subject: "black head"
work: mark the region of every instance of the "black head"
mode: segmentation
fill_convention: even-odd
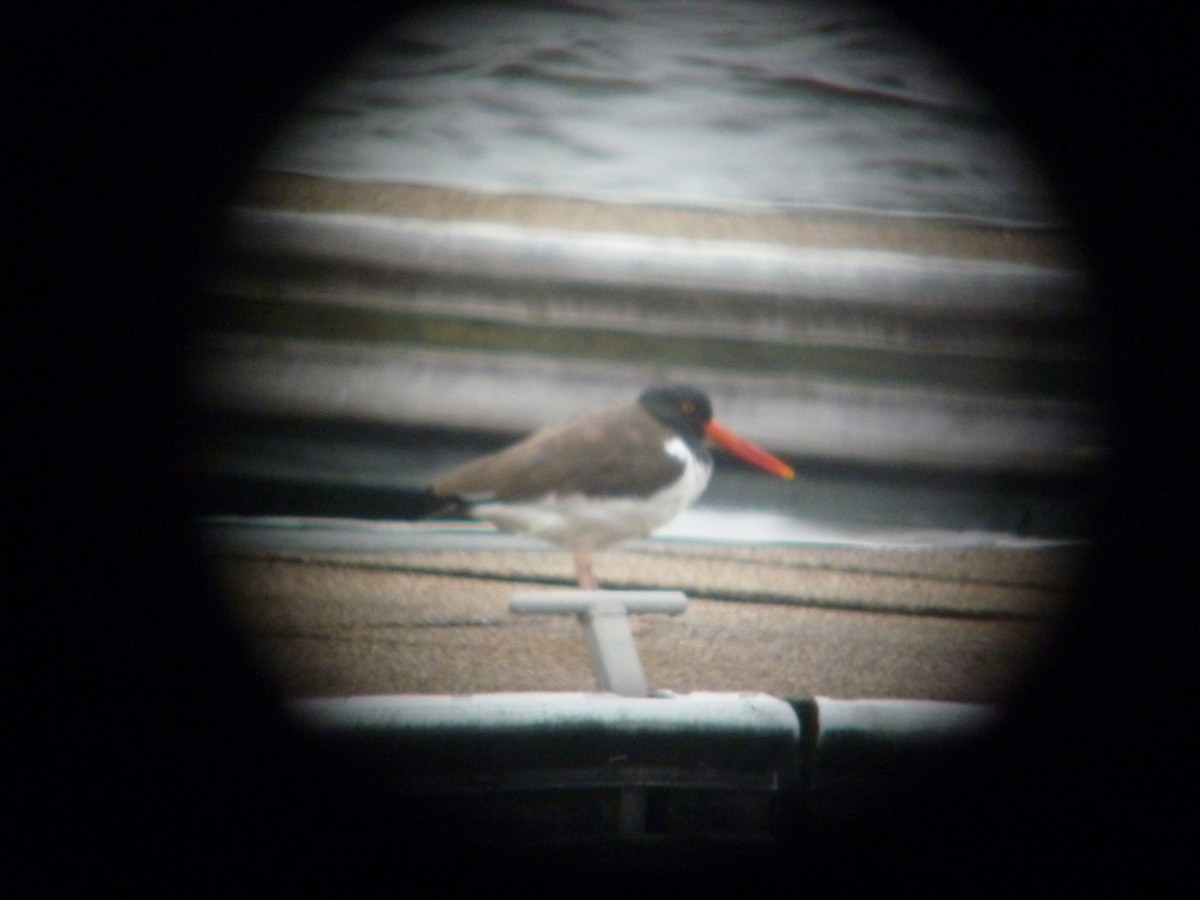
[[[667,387],[647,389],[639,398],[639,403],[657,420],[683,435],[696,438],[703,438],[705,426],[712,420],[712,408],[709,398],[702,392],[685,384]]]

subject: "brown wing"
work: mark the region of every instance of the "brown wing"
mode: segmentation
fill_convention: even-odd
[[[580,493],[591,496],[632,496],[652,493],[680,476],[683,463],[664,452],[663,444],[671,434],[637,404],[607,410],[544,429],[504,451],[478,459],[439,478],[432,487],[437,494],[467,499],[532,500],[551,494]]]

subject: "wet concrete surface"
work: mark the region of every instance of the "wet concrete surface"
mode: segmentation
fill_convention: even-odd
[[[1000,702],[1054,639],[1057,622],[1070,603],[1079,545],[1012,545],[859,547],[811,545],[739,546],[648,539],[598,554],[597,569],[603,588],[684,589],[690,598],[687,611],[678,617],[638,616],[634,631],[650,688],[677,691],[762,691],[784,698],[811,696],[908,698],[980,702]],[[571,586],[571,557],[561,550],[487,549],[487,541],[432,550],[424,539],[409,550],[370,552],[260,546],[234,542],[213,543],[213,563],[253,648],[289,696],[595,690],[582,630],[572,617],[519,615],[509,612],[509,598],[519,591]]]

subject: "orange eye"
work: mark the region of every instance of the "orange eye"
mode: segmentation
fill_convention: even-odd
[[[681,405],[681,410],[686,414],[690,414],[695,411],[695,406],[694,402],[690,401],[684,401]]]

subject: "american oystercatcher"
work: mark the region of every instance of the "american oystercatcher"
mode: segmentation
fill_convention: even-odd
[[[706,438],[771,473],[789,479],[795,475],[791,467],[713,420],[710,400],[704,393],[687,385],[647,389],[635,403],[598,411],[542,430],[504,450],[469,463],[437,479],[430,490],[443,512],[451,510],[487,521],[504,531],[532,535],[572,549],[579,586],[587,591],[599,588],[592,567],[592,551],[631,537],[646,535],[676,516],[700,496],[709,482],[714,462],[703,442]]]

